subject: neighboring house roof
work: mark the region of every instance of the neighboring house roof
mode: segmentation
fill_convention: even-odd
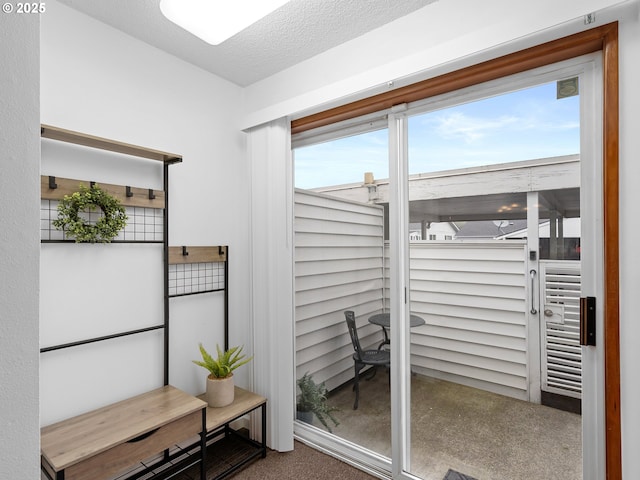
[[[515,239],[527,237],[527,220],[511,220],[500,223],[497,221],[471,221],[464,224],[456,235],[456,239],[469,238]],[[564,219],[564,238],[580,238],[580,218]],[[539,221],[539,238],[549,238],[550,234],[549,223],[549,219],[543,219]]]
[[[456,238],[494,238],[498,237],[521,230],[526,229],[527,225],[527,219],[515,220],[503,221],[500,223],[489,220],[483,221],[469,221],[460,226],[458,233],[456,234]]]
[[[459,226],[456,222],[436,222],[440,225],[447,225],[455,232],[461,231]],[[414,222],[410,222],[409,225],[409,229],[412,230],[420,231],[422,227],[420,223]],[[428,228],[430,228],[432,224],[428,224]]]

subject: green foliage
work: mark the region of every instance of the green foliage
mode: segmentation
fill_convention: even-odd
[[[312,412],[327,429],[329,432],[333,432],[328,424],[327,419],[331,420],[337,427],[339,423],[331,413],[339,410],[337,408],[329,406],[327,399],[329,394],[324,382],[316,384],[311,375],[307,372],[301,378],[296,381],[300,392],[297,398],[297,410],[303,412]]]
[[[239,346],[233,347],[224,352],[220,349],[219,345],[216,345],[217,355],[216,360],[207,352],[200,342],[199,347],[203,361],[192,360],[194,364],[201,366],[207,369],[213,377],[220,378],[225,378],[231,376],[232,372],[239,367],[248,363],[254,357],[244,358],[247,356],[241,353],[244,346]]]
[[[70,195],[65,195],[58,205],[58,218],[51,223],[57,230],[64,230],[67,235],[74,237],[77,243],[83,242],[96,243],[109,243],[124,228],[128,219],[124,208],[117,199],[102,190],[96,184],[89,188],[80,184],[80,190]],[[78,212],[87,211],[94,211],[100,208],[103,214],[94,225],[80,217]]]

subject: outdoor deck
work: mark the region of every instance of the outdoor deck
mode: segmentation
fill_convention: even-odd
[[[428,480],[441,480],[449,468],[482,480],[549,480],[554,479],[577,480],[582,478],[581,436],[581,419],[579,415],[436,379],[412,375],[412,473]],[[341,409],[336,415],[341,424],[333,429],[334,434],[387,456],[391,456],[390,394],[386,372],[381,370],[371,381],[361,380],[360,405],[358,410],[352,410],[354,395],[351,382],[337,389],[330,396],[330,404]]]

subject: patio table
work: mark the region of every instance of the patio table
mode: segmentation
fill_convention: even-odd
[[[372,315],[368,318],[369,323],[381,326],[383,330],[384,338],[383,342],[379,345],[378,349],[382,348],[382,346],[386,344],[391,344],[386,329],[390,327],[390,313],[380,313]],[[418,315],[410,314],[410,328],[418,327],[426,323],[424,319]]]

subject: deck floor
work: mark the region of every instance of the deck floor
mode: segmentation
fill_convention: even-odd
[[[412,473],[427,480],[442,480],[449,468],[481,480],[542,480],[549,479],[582,480],[581,417],[575,414],[436,379],[412,375],[411,448]],[[355,395],[350,382],[330,394],[330,403],[341,410],[335,414],[341,424],[333,429],[334,434],[386,456],[391,456],[390,393],[386,371],[381,370],[371,381],[361,379],[359,410],[352,410]]]

